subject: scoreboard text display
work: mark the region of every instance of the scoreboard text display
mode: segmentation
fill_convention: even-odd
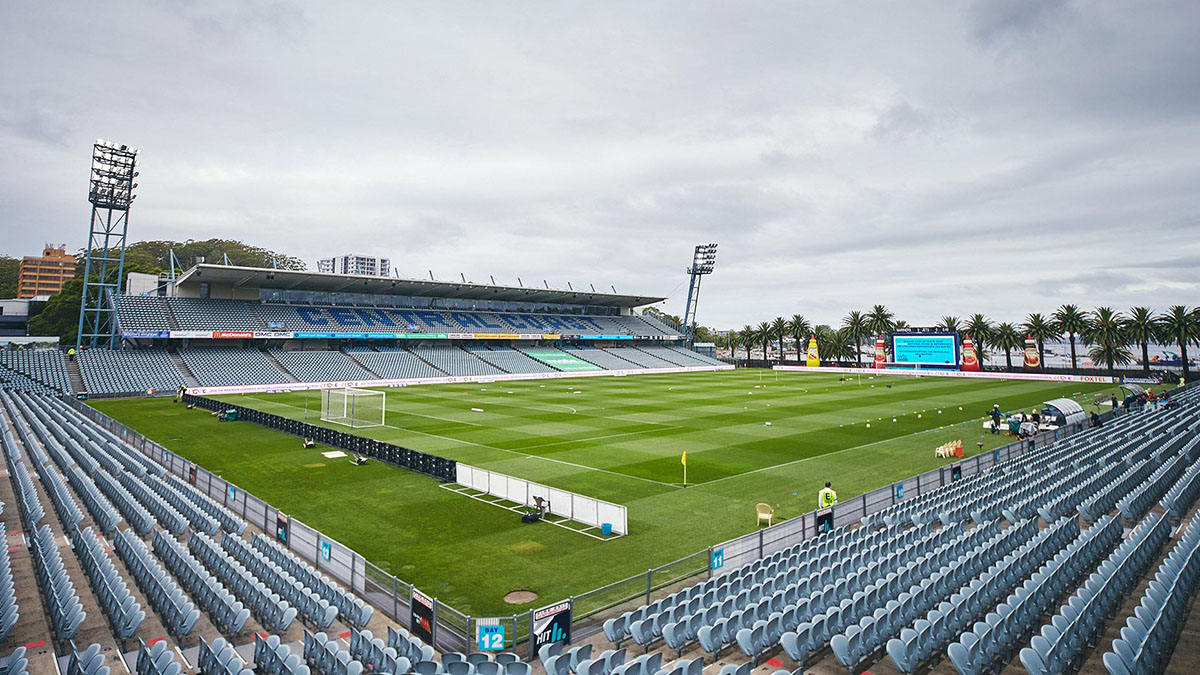
[[[952,333],[897,333],[892,335],[893,359],[896,364],[907,365],[925,365],[958,367],[960,355],[958,336]]]

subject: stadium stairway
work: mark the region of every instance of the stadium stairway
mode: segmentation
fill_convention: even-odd
[[[180,355],[179,351],[174,349],[169,352],[172,360],[176,367],[179,371],[188,387],[194,387],[201,386],[194,373]]]
[[[270,350],[264,349],[261,351],[271,363],[290,379],[290,381],[298,381],[298,378],[290,371],[278,359]]]
[[[82,377],[77,359],[67,360],[67,371],[69,380],[73,391],[78,392],[86,391],[86,386]]]
[[[355,357],[354,353],[343,348],[339,350],[352,362],[369,373],[371,373],[377,377],[383,377],[377,373]]]

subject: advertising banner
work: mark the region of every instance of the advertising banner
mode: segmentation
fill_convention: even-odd
[[[885,367],[886,359],[886,347],[882,336],[878,336],[876,340],[874,354],[874,367],[877,369],[882,369]]]
[[[253,336],[256,339],[290,339],[293,337],[293,333],[289,331],[254,331]]]
[[[1062,382],[1075,382],[1105,384],[1118,383],[1117,378],[1098,375],[1064,375],[1040,373],[972,372],[945,370],[923,370],[903,368],[887,369],[881,372],[877,369],[841,367],[822,367],[817,369],[800,366],[775,365],[773,369],[779,371],[790,371],[817,374],[855,374],[873,376],[893,375],[898,376],[998,379]]]
[[[123,338],[131,338],[135,339],[140,338],[166,338],[171,337],[171,331],[165,330],[125,330],[121,332]]]
[[[188,339],[209,339],[213,338],[213,331],[187,330],[171,330],[169,333],[171,338]]]
[[[570,600],[566,600],[540,609],[533,610],[532,614],[535,637],[534,653],[543,645],[559,642],[570,642],[572,604]]]
[[[411,601],[410,632],[428,644],[433,644],[433,629],[434,623],[433,600],[419,591],[413,586],[411,594]]]
[[[212,331],[212,338],[217,339],[252,339],[256,336],[253,331]]]
[[[806,360],[806,367],[820,367],[820,360],[818,343],[815,335],[812,335],[808,344]]]
[[[1031,335],[1027,335],[1024,345],[1024,370],[1027,372],[1036,372],[1041,370],[1041,358],[1037,347],[1037,343]]]
[[[963,340],[962,353],[962,362],[961,367],[963,371],[974,371],[978,372],[980,369],[980,365],[976,349],[973,340],[969,335],[965,335]]]

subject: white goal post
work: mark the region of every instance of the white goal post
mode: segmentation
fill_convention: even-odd
[[[342,388],[323,390],[321,398],[321,420],[354,428],[385,426],[386,392],[347,387]]]

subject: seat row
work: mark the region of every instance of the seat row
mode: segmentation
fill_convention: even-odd
[[[168,475],[165,482],[185,499],[190,502],[219,523],[221,528],[227,532],[240,536],[244,533],[248,526],[246,521],[236,515],[229,509],[176,476]]]
[[[313,634],[305,630],[303,640],[303,653],[305,661],[313,672],[319,675],[360,675],[364,670],[364,664],[354,658],[350,651],[341,648],[337,640],[330,640],[323,631]]]
[[[971,542],[983,539],[988,533],[999,530],[998,526],[966,532],[961,525],[934,530],[921,526],[909,531],[923,534],[922,538],[910,545],[883,555],[855,560],[824,584],[808,585],[806,593],[792,605],[774,608],[775,612],[765,617],[761,611],[753,623],[747,622],[743,613],[743,627],[736,630],[735,638],[743,653],[755,658],[778,644],[785,632],[795,631],[805,622],[824,614],[823,629],[825,639],[843,630],[885,603],[889,599],[971,548]],[[712,635],[707,635],[701,644],[712,641]]]
[[[1079,536],[1080,530],[1077,518],[1064,518],[1048,528],[1038,532],[1028,541],[964,585],[910,627],[901,631],[900,636],[887,641],[887,651],[892,662],[901,672],[910,673],[944,648],[1000,599],[1005,596],[1036,568]]]
[[[1200,495],[1200,461],[1191,464],[1177,482],[1169,489],[1160,502],[1161,506],[1171,517],[1175,521],[1179,521]],[[1194,440],[1200,443],[1200,435]]]
[[[21,458],[21,453],[11,433],[6,425],[0,425],[2,429],[2,440],[5,452],[5,457],[17,502],[19,514],[26,527],[30,529],[36,528],[43,519],[45,514],[32,480]]]
[[[292,654],[287,646],[282,644],[278,636],[272,635],[266,638],[257,635],[255,639],[254,654],[255,672],[259,675],[310,675],[310,667],[304,664],[301,656]]]
[[[215,536],[221,529],[220,522],[200,508],[191,500],[186,497],[170,483],[160,477],[154,476],[147,476],[144,481],[146,485],[178,512],[183,515],[193,528],[209,536]]]
[[[197,665],[202,675],[253,675],[254,671],[245,664],[233,646],[223,638],[215,639],[211,645],[201,637],[199,643]]]
[[[396,650],[397,658],[406,658],[413,664],[423,661],[430,661],[434,658],[435,652],[432,646],[427,645],[421,640],[403,628],[394,628],[389,626],[387,636],[387,646]]]
[[[1037,529],[1035,521],[1025,521],[1000,531],[998,522],[969,531],[969,547],[956,555],[938,559],[939,565],[914,576],[908,574],[901,578],[911,583],[907,589],[891,596],[870,612],[843,617],[836,607],[802,625],[794,632],[785,634],[781,641],[784,651],[801,664],[840,633],[846,638],[845,653],[873,654],[882,649],[891,637],[918,620],[942,600],[1029,539]]]
[[[174,657],[174,653],[169,647],[167,641],[160,640],[149,646],[140,641],[138,653],[135,664],[135,675],[179,675],[182,671],[182,666]]]
[[[374,673],[387,673],[395,675],[401,675],[411,670],[411,662],[408,658],[399,656],[396,649],[387,646],[383,639],[374,637],[370,631],[364,630],[360,631],[352,627],[350,631],[349,650],[356,660],[361,661],[367,670]]]
[[[313,591],[277,564],[239,538],[225,534],[222,540],[223,548],[257,577],[261,579],[311,623],[321,629],[326,629],[331,626],[339,610]]]
[[[80,466],[76,465],[67,470],[67,479],[90,513],[95,524],[103,532],[110,534],[116,532],[121,520],[120,514],[107,498],[102,495],[92,479],[88,477]]]
[[[1106,516],[1100,521],[1082,533],[1069,545],[1045,563],[972,628],[962,632],[957,641],[949,644],[946,654],[960,675],[973,675],[991,671],[994,665],[1011,660],[1011,648],[1068,589],[1073,587],[1085,572],[1094,568],[1100,557],[1113,548],[1123,535],[1119,520]]]
[[[188,520],[172,505],[151,488],[149,481],[158,479],[148,475],[140,479],[130,474],[121,474],[120,479],[121,485],[152,513],[162,528],[174,535],[182,534],[188,527]]]
[[[337,608],[339,615],[352,626],[365,627],[373,614],[374,608],[325,576],[309,565],[262,534],[255,534],[251,539],[252,547],[287,572],[322,598]]]
[[[208,613],[213,623],[223,634],[236,635],[243,631],[251,613],[232,593],[179,543],[174,538],[159,532],[155,533],[152,543],[154,551],[181,584]]]
[[[143,543],[132,530],[126,529],[114,536],[114,549],[122,559],[149,603],[157,611],[170,634],[181,638],[191,633],[201,614],[171,576],[155,561]]]
[[[250,608],[254,616],[267,628],[281,632],[286,631],[297,616],[297,610],[282,599],[240,563],[208,537],[198,532],[192,532],[188,541],[188,550],[199,560],[231,591]]]
[[[34,470],[38,475],[57,515],[65,531],[69,532],[75,529],[83,521],[84,516],[77,503],[60,476],[55,469],[47,464],[41,464],[34,458]],[[27,445],[26,447],[36,447]]]
[[[0,667],[0,675],[27,675],[28,669],[28,659],[26,656],[26,647],[20,646],[13,650],[13,651]]]
[[[156,521],[154,516],[119,482],[106,472],[99,469],[93,476],[93,481],[102,493],[108,498],[110,503],[119,511],[128,525],[139,535],[144,535],[148,533],[154,528]],[[122,478],[132,480],[132,475],[121,473]]]
[[[1020,662],[1031,675],[1046,675],[1072,670],[1082,651],[1103,629],[1108,617],[1146,570],[1170,534],[1169,518],[1162,514],[1155,514],[1144,519],[1121,545],[1112,553],[1061,608],[1049,624],[1042,626],[1040,633],[1032,638],[1029,646],[1021,649],[1019,653]]]
[[[81,531],[76,528],[72,537],[73,549],[82,569],[87,577],[94,594],[114,633],[120,641],[134,636],[145,617],[144,612],[90,526]]]
[[[1133,615],[1128,617],[1118,639],[1113,640],[1111,650],[1103,655],[1102,660],[1109,673],[1116,675],[1132,675],[1145,672],[1160,672],[1165,669],[1175,637],[1187,614],[1189,601],[1200,583],[1200,520],[1193,518],[1176,544],[1160,565],[1145,591]]]
[[[92,644],[82,652],[75,650],[68,657],[65,675],[108,675],[110,669],[105,665],[105,658],[100,644]]]
[[[8,547],[4,546],[0,554],[0,643],[4,642],[15,626],[19,616],[19,606],[17,602]],[[0,543],[6,540],[5,524],[0,523]],[[0,513],[3,509],[3,503],[0,501]]]
[[[35,574],[42,591],[53,632],[58,640],[71,640],[86,617],[85,612],[55,544],[54,537],[48,524],[44,524],[29,536],[29,548],[34,565]]]
[[[1175,455],[1160,466],[1143,482],[1119,500],[1116,506],[1120,514],[1128,521],[1134,522],[1140,519],[1175,483],[1191,463],[1185,455]]]

